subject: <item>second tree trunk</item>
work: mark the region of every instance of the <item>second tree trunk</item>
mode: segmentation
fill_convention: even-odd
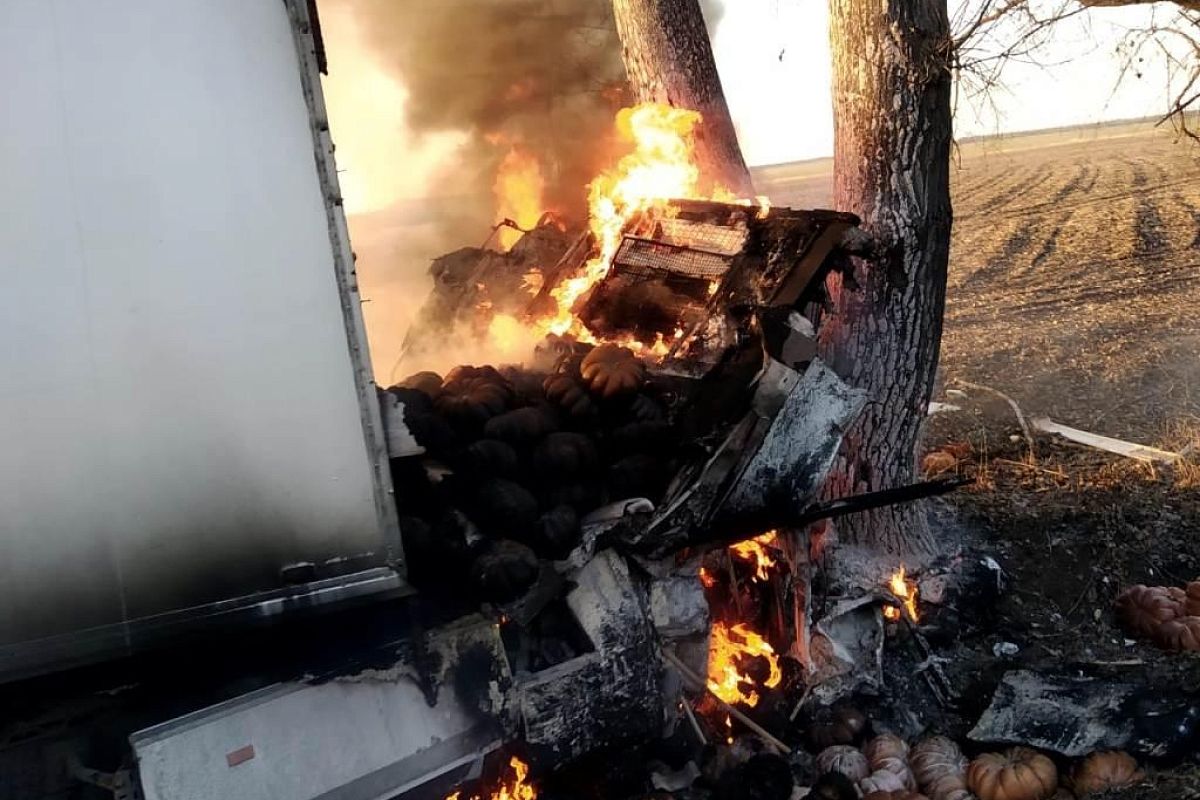
[[[835,274],[829,286],[835,311],[822,328],[822,357],[853,385],[867,389],[870,403],[848,437],[828,493],[838,496],[897,486],[913,480],[919,437],[935,379],[941,336],[951,225],[949,174],[951,135],[951,75],[949,69],[949,24],[945,0],[830,0],[830,32],[834,58],[835,157],[834,208],[858,214],[875,243],[871,256],[855,260],[855,277],[860,288],[851,292]],[[857,515],[838,523],[845,537],[899,555],[922,555],[933,548],[928,526],[920,506],[900,506]]]
[[[753,187],[727,106],[698,0],[613,0],[613,7],[628,77],[635,95],[640,102],[657,102],[698,112],[704,117],[697,136],[697,162],[703,176],[742,197],[753,197]]]

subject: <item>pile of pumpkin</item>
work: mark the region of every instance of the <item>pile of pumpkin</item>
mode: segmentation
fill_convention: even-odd
[[[1137,585],[1128,588],[1117,597],[1115,604],[1117,618],[1125,630],[1134,635],[1150,639],[1163,649],[1175,651],[1200,651],[1200,581],[1191,581],[1185,588]]]
[[[607,344],[593,348],[571,344],[548,374],[514,368],[459,366],[443,377],[431,372],[416,373],[388,390],[403,403],[405,423],[426,454],[391,462],[410,581],[420,588],[472,588],[480,601],[503,604],[517,599],[536,582],[543,561],[565,558],[580,541],[580,519],[605,503],[638,496],[658,502],[673,472],[678,437],[668,419],[665,399],[648,378],[645,366],[631,350]]]
[[[837,709],[818,722],[819,729],[809,732],[809,744],[819,741],[843,740],[822,749],[816,759],[817,770],[828,778],[831,772],[855,785],[865,800],[1062,800],[1083,798],[1114,788],[1132,785],[1143,778],[1133,757],[1118,751],[1095,752],[1078,762],[1061,787],[1058,768],[1049,757],[1026,747],[1013,747],[1001,753],[985,753],[969,761],[954,741],[938,735],[924,738],[911,747],[897,735],[884,734],[868,740],[860,750],[851,743],[866,729],[866,720],[856,709]],[[820,781],[812,796],[840,797],[847,793],[822,792]]]

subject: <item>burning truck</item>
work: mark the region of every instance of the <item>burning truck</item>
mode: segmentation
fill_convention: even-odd
[[[435,289],[405,347],[412,375],[383,390],[372,382],[318,75],[324,58],[314,3],[143,2],[136,32],[102,9],[21,7],[21,45],[4,51],[19,103],[12,171],[28,222],[5,230],[12,267],[14,342],[5,364],[25,381],[5,396],[4,615],[0,615],[0,795],[21,797],[280,798],[789,797],[803,783],[818,797],[898,797],[919,787],[935,800],[1029,783],[1030,797],[1049,797],[1053,762],[1018,751],[970,766],[952,741],[871,738],[868,716],[844,702],[856,689],[881,687],[884,641],[905,630],[921,695],[947,707],[958,701],[927,638],[946,624],[925,600],[944,603],[953,585],[920,583],[895,565],[855,586],[837,582],[824,560],[836,516],[952,490],[954,478],[830,501],[820,494],[843,437],[866,400],[816,356],[830,271],[854,281],[843,246],[858,220],[843,212],[779,208],[711,186],[691,161],[696,113],[649,104],[625,109],[616,120],[626,152],[588,186],[589,219],[504,220],[484,247],[467,247],[434,260]],[[177,80],[169,97],[145,82],[127,54],[157,52]],[[206,32],[214,46],[179,48],[179,30]],[[447,350],[506,354],[448,364]],[[50,70],[61,78],[48,101],[36,79]],[[62,389],[85,378],[90,403]],[[1132,774],[1125,762],[1105,764],[1106,774]],[[1079,698],[1077,686],[1041,688]]]
[[[488,713],[502,720],[505,757],[523,787],[527,762],[512,754],[514,746],[543,771],[574,764],[616,747],[641,745],[683,727],[704,742],[729,740],[748,730],[783,754],[791,749],[754,720],[751,709],[802,693],[835,697],[861,679],[862,652],[879,648],[882,626],[864,646],[856,624],[814,630],[810,599],[815,553],[813,526],[840,514],[948,491],[961,482],[945,480],[824,504],[817,499],[847,429],[865,400],[816,357],[826,275],[848,267],[840,245],[858,221],[850,214],[772,207],[765,198],[741,199],[704,183],[690,156],[696,113],[648,103],[622,111],[616,120],[629,151],[589,187],[590,220],[582,231],[549,212],[513,242],[456,251],[433,261],[435,287],[405,347],[422,364],[449,338],[530,345],[520,364],[458,365],[443,374],[418,370],[381,394],[410,576],[429,603],[467,615],[481,608],[495,626],[503,689]],[[881,605],[888,620],[918,620],[916,585],[900,569],[884,592],[830,616],[850,620]],[[502,781],[493,798],[515,790]]]

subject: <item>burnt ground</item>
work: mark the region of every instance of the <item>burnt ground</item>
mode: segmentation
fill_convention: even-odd
[[[941,375],[943,388],[958,380],[989,386],[1012,397],[1029,416],[1042,415],[1085,430],[1177,451],[1198,441],[1200,430],[1200,148],[1142,123],[972,142],[962,147],[954,185],[955,219]],[[949,676],[981,711],[1004,670],[1021,668],[1050,672],[1070,669],[1168,687],[1200,688],[1200,655],[1163,653],[1145,642],[1129,642],[1115,625],[1110,604],[1120,589],[1134,583],[1181,585],[1200,574],[1200,453],[1174,469],[1155,467],[1038,435],[1033,460],[1009,405],[976,390],[967,397],[938,397],[963,409],[931,418],[926,448],[967,444],[970,453],[956,469],[979,478],[977,486],[945,500],[952,530],[965,530],[968,554],[993,554],[1010,577],[985,630],[965,634],[945,651]],[[758,177],[777,204],[826,205],[829,181],[820,164],[765,169]],[[1152,770],[1146,784],[1117,796],[1144,798],[1200,797],[1200,768],[1188,763]],[[1017,655],[999,658],[991,650],[998,641],[1018,645]],[[961,735],[965,718],[944,720]]]

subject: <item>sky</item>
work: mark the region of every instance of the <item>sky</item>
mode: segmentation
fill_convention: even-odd
[[[761,165],[831,156],[833,147],[827,0],[712,0],[723,8],[714,40],[714,52],[747,163]],[[1005,68],[1003,89],[990,93],[990,105],[959,96],[954,124],[959,137],[1029,130],[1161,114],[1166,107],[1167,77],[1164,65],[1153,61],[1145,63],[1142,77],[1119,80],[1121,61],[1114,52],[1127,28],[1145,23],[1155,11],[1153,7],[1092,9],[1082,22],[1067,22],[1055,28],[1053,41],[1038,57],[1046,66],[1014,63]],[[347,3],[322,3],[322,23],[337,67],[326,80],[326,96],[336,137],[343,192],[349,213],[363,213],[422,197],[439,165],[451,162],[467,138],[451,132],[415,137],[405,129],[405,91],[401,82],[373,59]],[[952,13],[969,0],[950,0]]]
[[[467,135],[449,130],[415,135],[406,124],[407,92],[401,78],[373,52],[370,33],[354,14],[367,3],[385,4],[401,0],[319,0],[331,70],[324,83],[342,191],[358,265],[371,352],[378,372],[386,378],[395,368],[407,328],[431,285],[428,270],[430,258],[482,240],[487,231],[476,224],[460,224],[446,215],[461,199],[462,185],[446,176],[466,162],[464,149],[475,146]],[[715,56],[746,160],[752,166],[828,157],[834,148],[826,0],[705,0],[723,5],[714,40]],[[959,100],[955,128],[960,137],[1072,125],[1161,114],[1166,107],[1167,81],[1164,68],[1148,62],[1140,79],[1117,84],[1121,61],[1114,55],[1123,27],[1144,24],[1152,11],[1137,9],[1096,9],[1087,14],[1088,26],[1071,23],[1054,28],[1054,41],[1038,59],[1051,67],[1012,63],[1003,76],[1005,88],[991,94],[995,109]],[[950,0],[953,9],[975,0]]]
[[[714,38],[714,52],[746,160],[754,166],[830,156],[833,150],[827,0],[718,0],[725,8]],[[956,134],[961,137],[1064,126],[1161,114],[1166,106],[1167,75],[1163,64],[1148,61],[1141,79],[1119,80],[1122,60],[1115,53],[1126,29],[1149,21],[1154,9],[1136,8],[1093,9],[1083,18],[1056,26],[1053,40],[1037,58],[1048,67],[1014,62],[1003,72],[1004,89],[990,95],[996,108],[960,97],[956,111]],[[951,0],[952,15],[962,4],[962,0]]]

